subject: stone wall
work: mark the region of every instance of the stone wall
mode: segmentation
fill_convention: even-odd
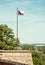
[[[0,59],[1,59],[9,61],[22,63],[30,65],[33,65],[32,59],[32,55],[30,51],[26,50],[0,50]]]

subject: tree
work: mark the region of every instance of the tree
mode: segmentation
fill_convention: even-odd
[[[42,56],[42,54],[41,53],[33,52],[32,51],[32,56],[34,65],[43,65]]]
[[[21,46],[23,50],[31,50],[31,46],[28,44],[24,44]]]
[[[7,24],[3,25],[4,24],[0,25],[0,49],[15,49],[16,46],[19,46],[20,42],[19,44],[19,39],[17,44],[16,42],[16,38],[14,36],[13,30],[6,25]]]

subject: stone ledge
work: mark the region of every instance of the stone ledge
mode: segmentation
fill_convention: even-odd
[[[15,62],[20,63],[23,65],[24,64],[33,65],[32,58],[32,54],[30,50],[0,50],[0,59],[9,61],[17,63]]]
[[[31,51],[29,50],[0,50],[0,53],[31,53]]]

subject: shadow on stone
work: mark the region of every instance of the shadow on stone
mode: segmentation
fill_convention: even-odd
[[[29,64],[25,64],[17,62],[8,61],[6,60],[1,60],[0,58],[0,65],[27,65]]]

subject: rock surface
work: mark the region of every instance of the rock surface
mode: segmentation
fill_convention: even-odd
[[[22,64],[33,65],[32,59],[32,55],[30,51],[26,50],[15,50],[17,51],[13,50],[0,50],[0,59],[4,60],[9,61],[20,63]]]

